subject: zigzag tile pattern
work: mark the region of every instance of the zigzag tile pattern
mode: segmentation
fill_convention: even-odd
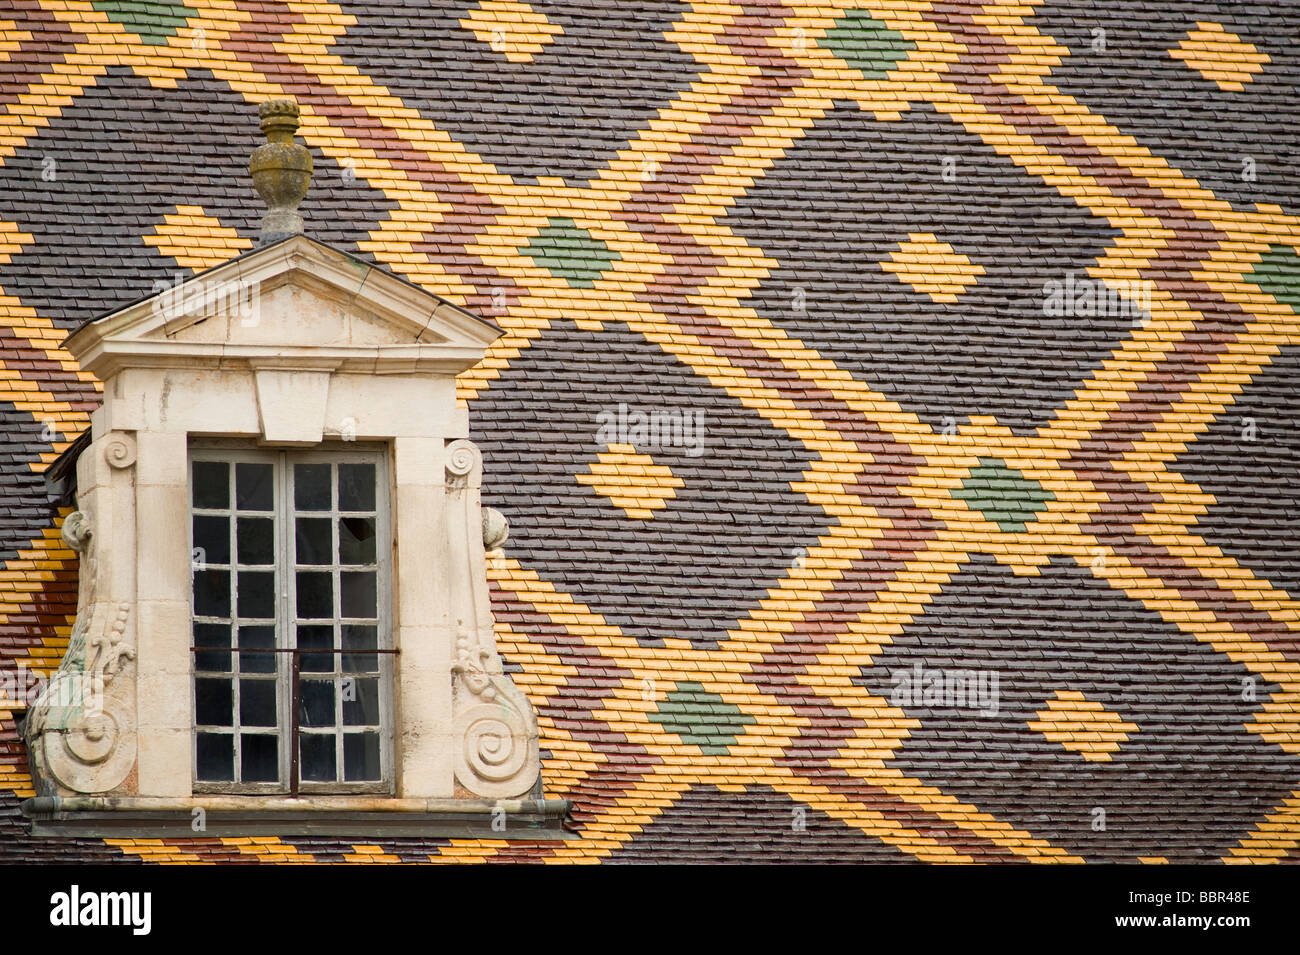
[[[1300,67],[1287,41],[1300,26],[1291,4],[1110,0],[1004,3],[835,0],[825,3],[529,2],[529,22],[555,29],[499,44],[461,2],[254,0],[116,5],[75,0],[19,0],[0,26],[0,412],[8,437],[0,454],[0,663],[49,670],[67,643],[77,567],[40,495],[40,472],[85,424],[97,387],[59,347],[67,327],[179,270],[171,236],[206,230],[195,263],[251,237],[257,213],[244,172],[260,100],[295,97],[318,172],[304,211],[312,231],[499,322],[507,334],[459,385],[487,462],[487,498],[512,518],[511,542],[491,571],[501,650],[540,715],[546,795],[574,800],[575,839],[563,844],[464,840],[31,840],[15,810],[31,786],[16,728],[23,700],[0,700],[0,860],[156,862],[785,861],[1296,861],[1300,856],[1300,612],[1295,529],[1300,229],[1294,162]],[[682,486],[645,520],[578,480],[612,443],[669,469]],[[1059,699],[1082,700],[1123,722],[1127,737],[1093,760],[1029,725]],[[664,415],[703,414],[699,454],[682,438],[596,434],[620,402]],[[999,679],[997,707],[898,691],[918,672]]]

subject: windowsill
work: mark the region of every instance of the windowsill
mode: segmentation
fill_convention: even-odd
[[[569,800],[420,799],[355,796],[244,796],[198,795],[175,798],[97,797],[32,797],[21,802],[22,814],[31,821],[33,836],[135,838],[228,838],[248,836],[332,836],[346,838],[412,837],[558,841],[575,837],[563,827],[570,807]],[[203,829],[195,830],[196,810],[202,810]]]

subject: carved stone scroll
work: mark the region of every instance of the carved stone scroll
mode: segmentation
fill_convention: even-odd
[[[134,483],[137,443],[133,433],[113,430],[91,446],[95,453],[84,455],[79,463],[83,489],[79,497],[80,509],[64,518],[61,539],[80,556],[77,616],[64,658],[29,711],[24,730],[29,749],[35,786],[42,795],[94,794],[111,792],[126,779],[136,763],[135,697],[136,691],[133,588],[113,576],[135,555],[121,529],[135,525]]]
[[[537,721],[530,702],[505,674],[496,647],[487,584],[484,550],[487,539],[498,547],[507,537],[506,521],[499,513],[480,508],[481,456],[473,443],[463,439],[450,442],[446,447],[448,549],[457,633],[453,666],[453,737],[456,741],[454,762],[457,782],[469,792],[485,798],[513,798],[528,794],[537,782],[540,770]]]
[[[105,459],[115,468],[122,469],[130,467],[136,462],[137,451],[135,439],[130,435],[118,432],[109,436],[104,445],[103,451]]]

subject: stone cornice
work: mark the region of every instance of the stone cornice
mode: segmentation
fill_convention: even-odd
[[[564,826],[571,804],[563,799],[410,799],[374,797],[199,796],[180,798],[74,797],[40,796],[23,800],[20,810],[32,823],[32,835],[54,837],[185,838],[227,838],[249,836],[332,836],[344,838],[425,837],[520,839],[531,841],[557,841],[574,837]],[[198,818],[202,820],[201,830],[194,829]]]

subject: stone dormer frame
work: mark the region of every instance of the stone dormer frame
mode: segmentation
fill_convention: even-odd
[[[78,615],[67,655],[45,695],[32,708],[25,729],[39,795],[25,807],[43,832],[72,832],[79,818],[111,831],[151,831],[202,807],[214,821],[225,814],[239,832],[293,832],[295,813],[313,820],[303,831],[323,832],[319,820],[334,812],[360,831],[427,832],[463,829],[465,819],[481,819],[498,838],[522,826],[530,836],[556,835],[567,804],[541,800],[537,724],[530,703],[504,673],[496,648],[486,578],[485,545],[505,539],[501,516],[480,507],[481,455],[468,438],[468,413],[455,402],[455,374],[476,364],[501,331],[461,308],[343,252],[299,235],[267,245],[81,327],[67,341],[69,351],[104,384],[102,406],[92,414],[91,438],[76,462],[77,511],[64,522],[63,537],[81,555]],[[389,615],[395,648],[391,796],[207,797],[194,795],[189,454],[192,443],[206,439],[244,440],[250,448],[313,448],[353,441],[386,448],[392,543]],[[375,819],[391,810],[404,814],[398,828]],[[503,809],[519,822],[500,825]]]

